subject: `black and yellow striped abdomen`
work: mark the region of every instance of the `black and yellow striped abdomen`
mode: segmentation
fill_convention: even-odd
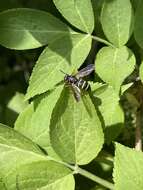
[[[80,79],[77,80],[75,84],[75,85],[81,89],[85,90],[85,91],[89,89],[90,86],[87,81],[84,80],[80,78]]]
[[[85,90],[85,91],[89,89],[90,86],[89,83],[81,78],[77,79],[75,76],[69,75],[65,75],[64,81],[68,84],[73,85],[74,85],[80,89]]]

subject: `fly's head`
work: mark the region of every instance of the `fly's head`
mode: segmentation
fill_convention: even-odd
[[[68,74],[61,70],[60,71],[65,74],[64,78],[64,82],[68,84],[72,84],[76,82],[77,82],[77,80],[75,76],[71,75]]]
[[[76,78],[73,76],[66,74],[64,78],[64,81],[69,84],[72,84],[76,82]]]

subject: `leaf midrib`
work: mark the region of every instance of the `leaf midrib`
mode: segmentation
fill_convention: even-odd
[[[81,14],[80,15],[80,11],[77,6],[75,2],[74,1],[74,6],[80,19],[82,24],[83,24],[84,27],[88,34],[89,33],[90,33],[87,26],[85,21],[84,20]]]
[[[116,13],[117,25],[118,39],[118,46],[120,46],[120,37],[121,39],[120,32],[120,24],[119,19],[120,17],[118,9],[119,10],[118,0],[116,4],[116,8],[117,12],[116,10],[117,15]]]
[[[20,148],[13,146],[8,145],[0,143],[0,146],[3,147],[10,149],[13,149],[14,151],[23,152],[21,153],[31,154],[35,156],[41,157],[43,160],[43,157],[46,161],[48,159],[45,159],[49,157],[47,156],[42,155],[42,151],[40,155],[40,153],[37,153],[33,151]],[[8,152],[7,150],[6,154]]]

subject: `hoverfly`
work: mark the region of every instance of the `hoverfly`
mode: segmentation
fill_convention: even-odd
[[[64,82],[70,86],[71,86],[72,91],[73,91],[74,96],[77,102],[80,100],[81,96],[81,90],[87,91],[90,87],[89,83],[81,78],[83,78],[83,77],[87,76],[94,71],[94,66],[93,64],[89,64],[89,65],[79,71],[78,72],[76,75],[70,75],[61,71],[62,72],[65,74],[64,81]]]

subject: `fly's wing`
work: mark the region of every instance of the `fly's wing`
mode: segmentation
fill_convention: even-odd
[[[89,65],[79,71],[75,76],[75,77],[80,78],[87,76],[94,71],[95,67],[94,68],[94,64],[89,64]]]
[[[81,93],[80,89],[76,86],[76,85],[72,84],[71,87],[75,98],[78,103],[80,101]]]

